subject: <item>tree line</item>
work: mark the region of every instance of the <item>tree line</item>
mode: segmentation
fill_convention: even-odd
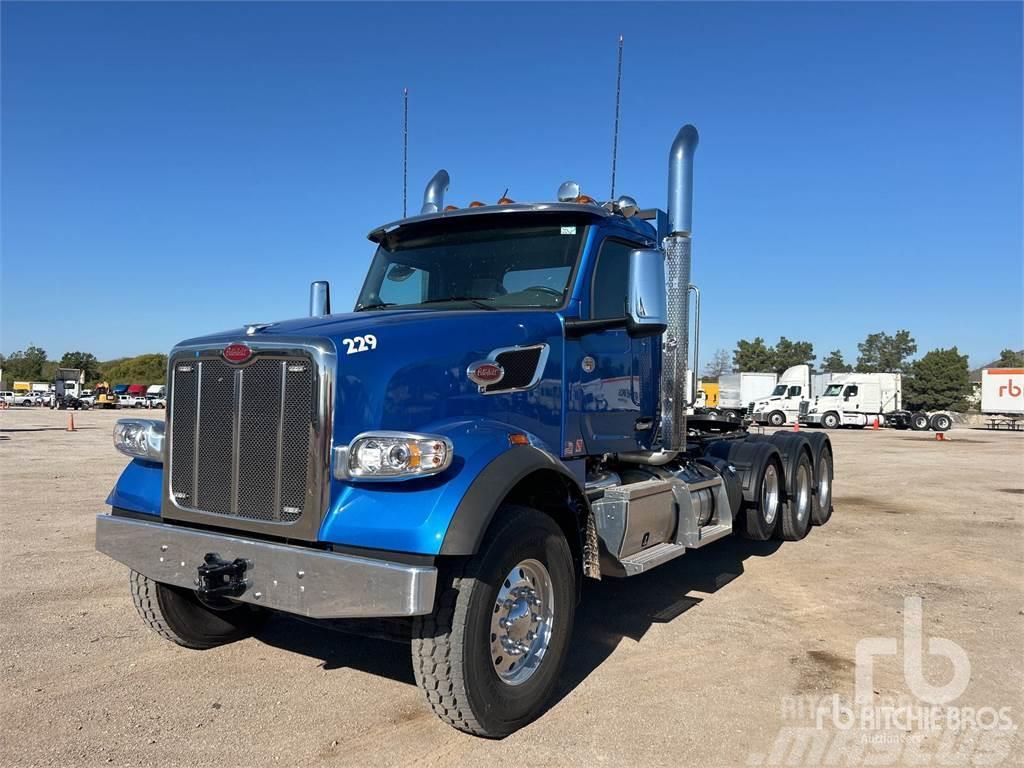
[[[968,406],[967,398],[972,394],[968,356],[960,354],[956,346],[931,350],[918,359],[911,359],[917,351],[917,343],[908,330],[898,330],[893,336],[883,331],[869,334],[858,346],[858,356],[855,364],[848,363],[839,349],[833,350],[823,357],[820,366],[815,366],[816,358],[812,342],[790,340],[783,335],[774,346],[769,346],[763,337],[738,340],[732,354],[723,349],[717,350],[704,368],[703,379],[715,380],[724,373],[752,371],[781,373],[791,366],[809,364],[813,372],[834,373],[903,373],[903,397],[906,408],[932,410],[942,409],[965,410]],[[999,358],[986,367],[1024,367],[1024,352],[1004,348]]]
[[[59,367],[85,370],[86,386],[91,387],[100,382],[142,384],[147,385],[164,383],[168,357],[163,354],[146,354],[100,362],[92,353],[79,351],[65,352],[59,360],[49,360],[46,350],[37,346],[30,346],[24,350],[19,350],[7,356],[0,355],[0,366],[3,370],[3,384],[8,390],[15,381],[36,381],[49,382],[53,380]]]

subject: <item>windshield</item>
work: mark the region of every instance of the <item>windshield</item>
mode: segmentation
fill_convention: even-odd
[[[843,385],[841,384],[831,384],[826,387],[824,392],[824,396],[829,397],[836,397],[841,394]]]
[[[775,387],[770,396],[780,396],[785,395],[787,390],[787,385],[781,384]]]
[[[420,307],[464,309],[474,307],[488,309],[561,307],[567,299],[570,281],[583,241],[586,223],[551,219],[547,216],[522,219],[519,226],[495,227],[493,217],[467,217],[466,221],[446,220],[442,231],[434,221],[431,226],[409,227],[409,232],[400,231],[380,244],[357,302],[356,311],[385,307]]]

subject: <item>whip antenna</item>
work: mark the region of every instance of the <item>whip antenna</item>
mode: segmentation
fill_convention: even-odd
[[[402,215],[404,219],[407,215],[407,168],[408,146],[408,88],[403,88],[403,175],[402,194],[403,198]]]
[[[619,35],[618,58],[616,89],[615,113],[611,177],[611,200],[615,200],[616,164],[617,166],[617,148],[619,128],[620,110],[620,102],[622,67],[623,49],[623,36]]]

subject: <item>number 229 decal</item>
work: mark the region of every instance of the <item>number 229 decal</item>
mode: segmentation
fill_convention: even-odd
[[[353,338],[346,338],[341,341],[346,345],[348,355],[371,350],[376,349],[377,344],[377,340],[375,336],[371,334],[367,334],[363,336],[357,336]]]

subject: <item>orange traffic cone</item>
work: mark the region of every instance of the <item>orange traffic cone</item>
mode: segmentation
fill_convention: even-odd
[[[936,435],[936,440],[941,441],[945,441],[946,439],[943,432],[937,432]]]
[[[799,432],[799,424],[798,420],[795,420],[793,426],[793,432]]]
[[[878,417],[876,416],[873,421],[872,430],[879,430],[880,426]]]
[[[68,432],[72,432],[77,431],[75,426],[74,421],[73,413],[69,413],[68,420],[68,424],[66,430]]]

